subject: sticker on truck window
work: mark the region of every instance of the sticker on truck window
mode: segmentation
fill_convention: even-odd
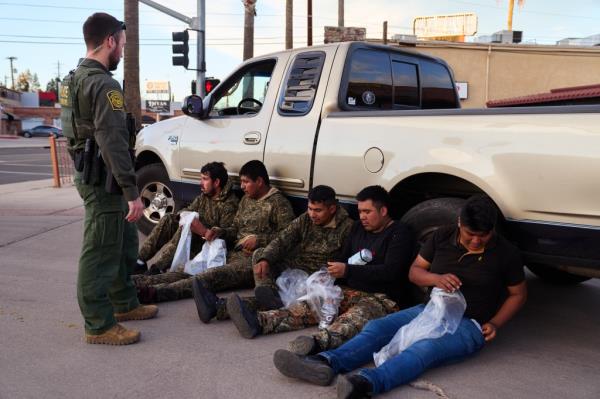
[[[366,91],[362,93],[362,99],[364,104],[368,105],[372,105],[375,103],[376,99],[376,98],[375,94],[371,91]]]
[[[353,97],[348,97],[347,101],[348,105],[356,105],[356,99]]]

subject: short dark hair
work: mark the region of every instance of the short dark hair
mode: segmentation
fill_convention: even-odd
[[[314,187],[309,191],[308,196],[308,201],[315,203],[322,203],[328,206],[337,204],[336,195],[334,189],[329,186],[323,185],[319,185]]]
[[[494,229],[498,216],[497,209],[493,201],[487,195],[476,195],[467,199],[460,213],[460,220],[461,226],[464,226],[476,232],[489,232]]]
[[[243,165],[239,172],[240,178],[242,175],[247,177],[254,181],[261,177],[266,185],[270,185],[270,181],[267,170],[265,166],[262,161],[256,160],[251,160]]]
[[[83,26],[83,34],[86,45],[89,51],[101,45],[105,38],[109,36],[114,35],[125,29],[125,23],[106,13],[98,12],[100,13],[95,13],[88,17]]]
[[[201,174],[207,174],[213,181],[219,178],[220,182],[219,186],[222,188],[225,186],[228,180],[228,174],[223,162],[210,162],[206,164],[201,168]]]
[[[382,186],[378,185],[374,185],[363,188],[356,196],[356,200],[361,202],[364,201],[371,200],[374,206],[379,209],[382,207],[390,208],[391,201],[389,193]]]

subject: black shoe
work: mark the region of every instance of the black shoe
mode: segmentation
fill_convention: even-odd
[[[256,312],[249,310],[242,300],[237,294],[234,294],[227,299],[227,308],[228,314],[241,335],[245,338],[251,339],[260,333],[260,326]]]
[[[192,282],[192,290],[195,303],[197,310],[198,316],[203,323],[209,323],[211,319],[215,317],[217,313],[217,303],[220,299],[217,296],[205,287],[201,280],[195,278]]]
[[[131,275],[133,275],[144,274],[148,269],[147,264],[144,260],[138,259],[134,265]]]
[[[337,382],[337,399],[356,399],[371,398],[373,388],[371,383],[364,377],[358,374],[352,374],[354,375],[347,376],[343,375],[338,377]]]
[[[142,274],[147,275],[153,275],[160,274],[161,272],[161,270],[157,267],[153,265],[152,266]]]
[[[298,355],[308,356],[309,355],[314,355],[320,352],[321,349],[313,336],[299,336],[293,340],[289,342],[288,347],[290,351]]]
[[[276,368],[284,375],[288,377],[300,379],[318,385],[325,386],[330,385],[335,375],[333,370],[325,358],[318,356],[301,356],[287,350],[279,349],[274,354],[273,360]]]
[[[278,294],[274,289],[268,286],[257,286],[254,291],[257,302],[260,310],[269,310],[278,309],[283,307],[283,303]]]

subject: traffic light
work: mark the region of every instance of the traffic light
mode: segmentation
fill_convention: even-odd
[[[207,95],[221,82],[219,81],[221,80],[210,77],[205,79],[205,95]]]
[[[188,55],[189,47],[188,45],[189,35],[187,30],[180,32],[172,32],[172,40],[176,43],[172,45],[172,51],[174,55],[172,58],[172,64],[175,66],[182,66],[187,69],[189,64],[189,59]]]

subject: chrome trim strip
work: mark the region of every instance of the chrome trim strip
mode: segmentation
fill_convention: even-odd
[[[596,230],[600,230],[600,226],[587,225],[570,223],[545,221],[525,219],[520,219],[506,218],[507,221],[513,222],[533,224],[546,225],[564,227],[576,228]]]

